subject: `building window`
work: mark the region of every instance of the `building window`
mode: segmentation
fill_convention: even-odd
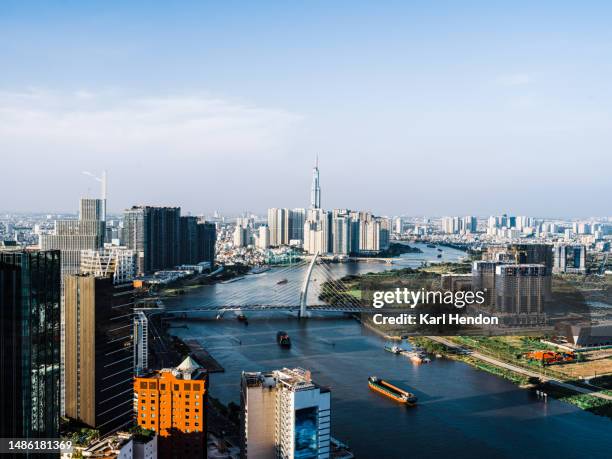
[[[155,389],[157,388],[157,384],[154,382],[150,382],[149,385],[149,389]]]
[[[193,390],[195,391],[199,391],[200,389],[200,384],[195,384],[194,382],[193,386]]]
[[[172,390],[177,391],[179,390],[179,386],[178,384],[174,384],[174,389]]]
[[[191,384],[189,383],[185,383],[184,386],[184,390],[186,391],[190,391],[191,389]]]
[[[160,384],[160,390],[164,390],[166,389],[166,385],[164,384]]]
[[[141,382],[140,385],[140,389],[147,389],[147,382]]]

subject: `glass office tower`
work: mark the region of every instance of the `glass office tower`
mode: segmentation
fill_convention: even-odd
[[[60,256],[59,250],[37,251],[15,250],[0,250],[0,369],[0,398],[1,402],[0,437],[35,438],[57,438],[59,429],[60,403]]]

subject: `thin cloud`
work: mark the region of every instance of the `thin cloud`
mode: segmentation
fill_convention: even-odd
[[[279,109],[254,106],[200,93],[173,95],[162,97],[132,97],[116,91],[97,92],[84,90],[63,92],[33,89],[22,92],[0,92],[0,147],[5,151],[30,155],[45,155],[49,150],[71,152],[102,152],[109,155],[118,154],[152,155],[156,152],[170,152],[178,157],[190,157],[194,156],[271,153],[283,151],[288,140],[301,124],[302,116]]]
[[[522,73],[518,73],[516,74],[503,75],[496,78],[496,83],[502,86],[521,86],[530,84],[532,82],[532,78],[528,74]]]

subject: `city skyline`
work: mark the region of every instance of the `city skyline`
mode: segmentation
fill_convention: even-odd
[[[501,9],[481,2],[458,6],[352,4],[349,14],[341,5],[244,5],[240,8],[189,3],[170,11],[161,3],[117,5],[109,12],[99,3],[52,7],[43,3],[6,3],[0,23],[0,107],[0,148],[6,170],[27,171],[29,187],[25,190],[19,173],[6,174],[0,184],[0,194],[13,199],[0,205],[2,210],[67,211],[74,208],[73,195],[83,195],[96,184],[80,172],[109,170],[109,211],[117,212],[139,202],[181,206],[195,213],[255,211],[261,213],[268,207],[307,207],[312,158],[319,153],[326,208],[369,208],[381,214],[436,215],[512,213],[577,216],[605,215],[609,212],[605,198],[612,190],[607,172],[611,165],[609,65],[611,34],[604,14],[593,15],[585,5],[519,4]],[[592,8],[608,10],[610,6],[592,2]]]

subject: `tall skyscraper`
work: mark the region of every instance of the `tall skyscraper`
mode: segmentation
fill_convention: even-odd
[[[77,274],[80,269],[81,250],[95,250],[103,247],[105,235],[105,201],[101,199],[84,198],[80,199],[79,220],[56,220],[53,234],[41,234],[40,239],[40,250],[61,250],[62,277],[71,274]]]
[[[160,458],[206,458],[206,437],[207,433],[206,414],[208,390],[208,379],[206,371],[195,361],[188,356],[178,367],[171,369],[163,369],[135,379],[134,384],[134,411],[138,425],[144,428],[153,430],[159,435],[158,444]]]
[[[212,270],[215,264],[216,246],[216,227],[215,223],[209,222],[199,222],[196,229],[197,235],[197,256],[198,262],[209,262]]]
[[[0,438],[57,438],[59,434],[60,404],[60,277],[61,269],[60,254],[59,250],[45,251],[0,250],[0,407],[2,412],[0,416]]]
[[[318,154],[317,156],[315,166],[314,165],[312,176],[311,198],[311,202],[310,209],[321,209],[321,197],[320,180],[318,164]]]
[[[292,459],[326,459],[330,457],[331,421],[330,391],[313,383],[309,372],[300,368],[290,369],[284,368],[270,373],[252,372],[243,372],[241,383],[241,458],[273,459],[277,458]]]
[[[105,237],[106,199],[82,198],[80,201],[79,220],[56,220],[53,234],[40,235],[40,250],[61,250],[61,283],[62,287],[61,304],[61,383],[62,387],[61,394],[61,411],[64,412],[64,371],[63,367],[65,348],[65,333],[64,294],[63,287],[66,276],[79,273],[81,262],[81,251],[86,250],[97,250],[103,247]]]
[[[135,206],[124,212],[124,244],[137,253],[138,274],[143,274],[174,267],[180,263],[180,207],[167,207]]]
[[[80,421],[104,434],[125,426],[131,422],[133,401],[132,388],[134,373],[134,359],[132,335],[134,298],[134,291],[131,281],[121,282],[113,275],[99,276],[92,274],[69,275],[65,282],[66,349],[65,354],[65,412],[68,417]]]

